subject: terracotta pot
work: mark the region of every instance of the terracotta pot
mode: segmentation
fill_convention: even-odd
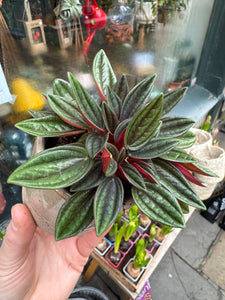
[[[50,234],[54,234],[55,230],[55,224],[58,213],[61,207],[64,203],[71,196],[67,191],[63,189],[53,190],[39,189],[35,189],[23,187],[22,192],[22,198],[24,203],[29,209],[36,223],[41,229]],[[38,137],[35,142],[33,153],[34,154],[38,153],[44,150],[44,139]]]
[[[68,200],[71,195],[67,190],[63,189],[50,190],[44,189],[36,189],[23,187],[22,192],[22,196],[24,204],[26,204],[30,211],[37,225],[43,230],[48,233],[53,234],[55,233],[55,225],[58,213],[64,202]],[[36,154],[44,150],[44,138],[38,137],[37,136],[34,146],[33,150],[33,154]],[[127,198],[122,208],[124,210],[128,209],[134,205],[134,202],[132,198]],[[94,223],[92,222],[85,230],[85,232],[93,228]]]

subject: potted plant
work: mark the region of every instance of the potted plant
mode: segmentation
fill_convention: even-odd
[[[155,237],[156,240],[161,244],[165,238],[165,236],[169,234],[171,231],[172,233],[173,228],[172,227],[167,225],[163,225],[162,227],[158,227],[156,236]]]
[[[147,242],[146,249],[149,253],[152,253],[155,247],[155,243],[156,243],[154,239],[155,239],[156,235],[157,235],[158,229],[155,224],[152,224],[151,229],[150,227],[149,236],[148,234],[144,234],[143,236]]]
[[[98,245],[95,247],[95,251],[99,253],[102,256],[106,255],[105,254],[110,248],[112,244],[105,238],[102,238]]]
[[[144,213],[140,213],[139,216],[140,226],[140,230],[141,228],[142,232],[144,231],[150,226],[151,222],[150,218],[146,215]]]
[[[124,183],[128,185],[135,203],[141,211],[153,220],[171,226],[183,228],[185,224],[183,213],[178,200],[187,204],[202,209],[206,208],[187,180],[200,184],[190,172],[200,173],[213,176],[217,176],[200,165],[197,160],[183,150],[191,146],[195,141],[195,135],[189,131],[194,122],[190,119],[179,117],[172,117],[166,116],[182,98],[187,89],[183,88],[164,94],[160,93],[152,99],[151,94],[156,76],[155,74],[143,80],[130,90],[125,75],[117,79],[104,51],[100,50],[95,57],[93,63],[93,73],[101,99],[95,100],[71,73],[68,74],[69,82],[60,79],[56,79],[53,86],[53,93],[47,96],[48,101],[51,111],[30,111],[33,118],[18,123],[16,127],[37,137],[37,144],[41,141],[44,150],[36,154],[12,173],[8,179],[8,183],[25,186],[24,193],[24,198],[36,221],[44,214],[46,219],[49,215],[48,210],[57,209],[52,221],[56,240],[71,237],[80,233],[91,225],[95,227],[98,236],[102,235],[115,221],[125,201],[124,192]],[[58,204],[52,203],[58,194],[62,195]],[[51,197],[44,198],[47,192],[55,192]],[[38,203],[39,208],[31,208]]]
[[[131,258],[128,262],[123,269],[124,272],[126,276],[132,280],[134,282],[138,281],[144,270],[144,267],[146,267],[152,258],[152,256],[145,250],[147,243],[143,237],[142,239],[138,240],[135,245],[136,249],[134,258]]]
[[[116,223],[118,227],[121,227],[122,223],[121,225],[121,219],[123,215],[123,212],[121,212],[117,217],[114,223],[105,237],[109,243],[114,244],[115,242],[115,231]]]
[[[185,10],[189,1],[190,0],[159,0],[158,3],[158,11],[157,9],[158,17],[158,22],[161,23],[166,24],[169,16],[169,11],[178,11]]]
[[[113,247],[109,250],[105,257],[106,260],[115,267],[118,268],[125,256],[125,253],[120,250],[120,246],[122,239],[124,232],[125,234],[126,226],[126,222],[124,222],[122,226],[119,228],[118,229],[118,224],[116,223],[114,228],[115,230],[115,243]]]

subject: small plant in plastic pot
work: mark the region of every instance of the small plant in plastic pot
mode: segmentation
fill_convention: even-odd
[[[122,226],[119,228],[118,229],[118,224],[116,223],[114,228],[115,232],[115,242],[114,246],[110,249],[108,253],[106,254],[105,259],[116,268],[119,267],[125,256],[125,254],[119,249],[124,232],[125,234],[126,226],[126,222],[124,222]]]
[[[156,236],[155,237],[156,240],[160,243],[162,243],[166,236],[167,235],[171,232],[172,232],[173,228],[172,227],[167,225],[163,225],[162,227],[158,227]]]
[[[129,261],[125,266],[123,269],[124,272],[126,276],[128,276],[132,281],[136,282],[140,277],[144,271],[144,267],[146,267],[150,261],[151,261],[152,257],[145,249],[147,244],[147,241],[143,238],[139,240],[138,240],[135,245],[136,249],[135,253],[135,257],[129,260]]]

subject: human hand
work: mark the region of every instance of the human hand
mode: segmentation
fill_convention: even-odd
[[[60,300],[67,299],[77,282],[92,250],[100,241],[102,237],[97,237],[94,229],[81,235],[56,242],[53,236],[46,233],[36,226],[28,209],[24,204],[17,204],[12,209],[12,220],[7,229],[0,251],[0,291],[1,299],[8,300],[38,300],[42,299],[55,300]]]

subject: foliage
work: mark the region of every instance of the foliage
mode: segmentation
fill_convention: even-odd
[[[129,220],[132,220],[137,218],[138,217],[138,213],[139,209],[138,209],[137,205],[132,205],[134,206],[130,207],[129,212]]]
[[[150,229],[149,236],[149,242],[152,242],[156,236],[158,231],[158,229],[157,229],[155,224],[153,224]]]
[[[72,194],[70,199],[63,205],[57,218],[55,237],[58,240],[76,235],[85,229],[94,219],[97,236],[103,234],[114,222],[121,210],[124,199],[124,184],[128,183],[135,203],[141,211],[153,220],[170,226],[183,228],[185,224],[183,213],[179,201],[204,210],[204,205],[191,186],[188,181],[201,185],[190,171],[207,175],[216,176],[212,172],[200,166],[197,160],[183,150],[193,145],[197,137],[189,130],[195,122],[187,118],[167,116],[168,114],[182,98],[187,88],[183,88],[164,94],[160,94],[152,99],[151,95],[156,77],[155,74],[143,80],[130,90],[124,73],[118,80],[104,51],[100,50],[95,57],[93,63],[93,75],[102,101],[96,101],[92,97],[72,74],[68,73],[69,82],[59,79],[54,80],[53,93],[47,96],[48,101],[51,111],[29,111],[33,118],[18,123],[16,127],[32,135],[47,138],[53,138],[65,136],[80,137],[77,142],[58,146],[47,149],[35,155],[11,174],[7,182],[33,188],[50,189],[69,188]]]
[[[161,229],[160,235],[163,236],[164,236],[170,233],[171,231],[172,233],[173,228],[172,227],[167,225],[163,225]]]
[[[149,256],[146,260],[147,251],[145,249],[147,245],[147,241],[143,238],[139,240],[138,240],[135,245],[136,248],[134,262],[133,261],[134,267],[134,268],[138,269],[139,268],[146,266],[150,260],[150,258]]]
[[[116,224],[119,225],[120,224],[123,213],[120,213],[117,217],[115,221],[110,229],[108,233],[110,236],[114,236],[115,234],[115,228]]]
[[[126,242],[127,241],[129,240],[129,239],[135,231],[139,226],[141,222],[139,221],[138,217],[134,217],[136,218],[131,219],[127,225],[124,238]]]
[[[115,241],[114,252],[117,253],[119,249],[124,232],[125,234],[126,226],[126,222],[124,222],[122,226],[118,229],[118,225],[116,222],[114,229],[115,227]]]
[[[0,239],[3,240],[4,236],[5,236],[6,230],[4,230],[0,232]]]

